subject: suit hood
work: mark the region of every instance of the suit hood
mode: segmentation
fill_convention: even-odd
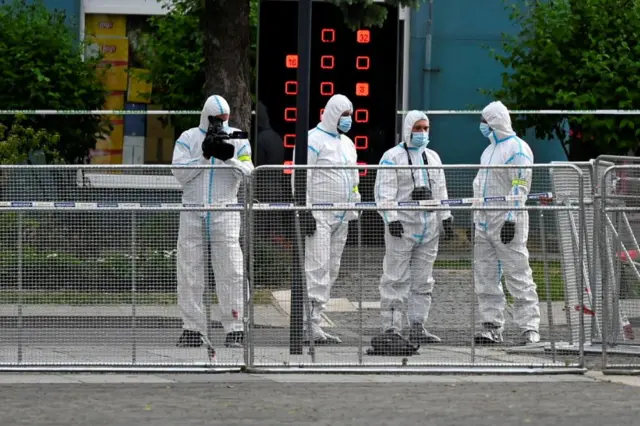
[[[342,114],[347,111],[353,111],[353,106],[350,100],[344,95],[337,94],[331,97],[325,106],[319,126],[322,130],[332,134],[338,134],[337,125]]]
[[[507,108],[501,101],[493,101],[482,110],[482,116],[495,133],[496,140],[501,140],[516,135],[512,128],[512,122]]]
[[[209,125],[208,116],[217,116],[223,114],[230,114],[230,110],[229,106],[227,102],[222,96],[216,95],[211,95],[206,101],[203,108],[201,115],[199,128],[203,131],[207,131]],[[228,120],[223,123],[226,128],[228,125]]]
[[[403,127],[403,141],[408,146],[412,146],[411,139],[412,129],[416,122],[422,120],[426,120],[429,122],[427,115],[421,111],[414,110],[409,112],[406,116],[404,120]]]

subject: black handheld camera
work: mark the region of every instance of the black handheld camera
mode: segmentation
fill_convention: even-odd
[[[208,160],[212,157],[224,161],[233,158],[235,149],[233,145],[227,142],[228,140],[235,139],[248,139],[248,132],[235,131],[229,135],[224,129],[224,123],[222,119],[212,116],[208,116],[209,126],[203,142],[202,143],[202,150],[204,158]]]

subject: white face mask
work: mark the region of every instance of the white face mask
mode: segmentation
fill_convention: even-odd
[[[352,118],[349,116],[342,116],[344,117],[340,117],[339,122],[337,126],[338,129],[344,133],[346,133],[350,130],[352,123]]]
[[[489,137],[492,132],[492,130],[487,123],[480,123],[479,130],[480,128],[480,131],[484,137]]]
[[[414,132],[413,131],[411,140],[412,144],[416,147],[420,147],[427,146],[429,143],[429,137],[428,133],[424,132]]]

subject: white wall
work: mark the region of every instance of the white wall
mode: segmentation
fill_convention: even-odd
[[[129,15],[162,15],[167,13],[167,9],[163,9],[163,3],[156,0],[81,0],[84,13],[91,14],[106,14]]]

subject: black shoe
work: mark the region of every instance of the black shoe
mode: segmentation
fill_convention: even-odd
[[[201,333],[194,331],[188,330],[184,330],[176,345],[178,347],[198,347],[202,346],[202,337]]]
[[[412,325],[410,332],[409,338],[410,342],[415,345],[428,344],[434,344],[441,343],[441,339],[437,336],[427,331],[422,324],[417,323]]]
[[[226,335],[225,344],[224,342],[225,347],[232,348],[243,348],[244,332],[240,331],[234,331],[236,332],[231,332]]]
[[[372,338],[371,343],[372,348],[366,351],[368,355],[389,356],[410,356],[419,354],[418,350],[420,346],[412,343],[398,332],[392,331],[390,330]]]

